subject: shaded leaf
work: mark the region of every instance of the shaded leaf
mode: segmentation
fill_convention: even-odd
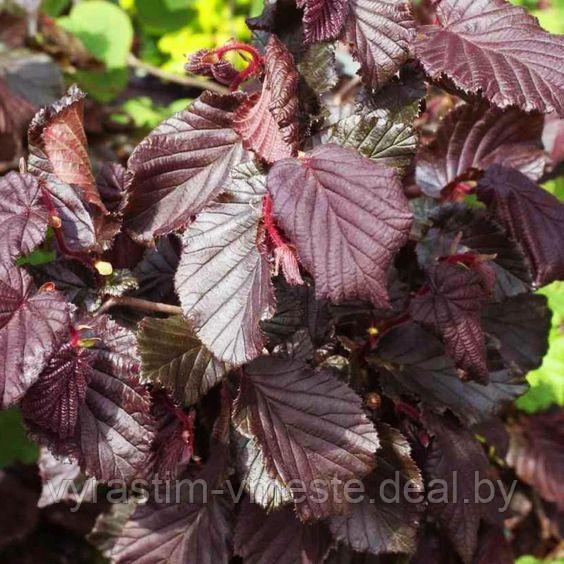
[[[378,453],[376,470],[364,480],[366,491],[359,504],[355,502],[351,516],[333,517],[329,520],[329,526],[335,538],[345,543],[358,552],[369,552],[376,555],[387,553],[410,553],[414,551],[416,535],[422,506],[411,501],[415,499],[423,500],[423,481],[417,466],[410,456],[411,449],[406,439],[396,429],[380,423],[377,427],[382,447]],[[409,487],[409,499],[402,498],[398,500],[382,486],[386,480],[399,484],[402,493],[408,491],[404,488]]]
[[[136,239],[149,243],[153,238],[182,228],[220,193],[231,168],[241,162],[248,159],[239,136],[233,130],[233,113],[244,99],[244,95],[234,94],[223,96],[205,91],[191,106],[164,121],[141,142],[132,154],[128,163],[130,199],[126,211],[126,224]]]
[[[194,404],[222,379],[226,372],[226,366],[214,359],[210,352],[201,343],[194,334],[187,321],[178,315],[164,319],[146,318],[141,323],[138,339],[142,362],[142,377],[147,380],[160,383],[168,389],[180,403]]]
[[[486,353],[484,337],[480,322],[479,314],[486,297],[481,277],[477,271],[444,262],[427,269],[427,282],[423,290],[411,300],[409,310],[413,319],[437,330],[445,343],[446,352],[455,359],[456,363],[473,377],[482,383],[488,383],[488,372],[486,364]]]
[[[183,236],[183,250],[176,278],[176,287],[182,307],[203,344],[219,359],[232,364],[242,364],[259,355],[263,347],[264,339],[258,323],[271,314],[272,291],[268,264],[257,248],[258,229],[261,216],[260,205],[264,192],[264,178],[253,165],[242,165],[233,171],[231,180],[225,191],[226,203],[217,204],[200,214]]]
[[[8,266],[16,257],[31,253],[44,239],[46,234],[48,222],[48,214],[42,200],[42,194],[39,181],[29,174],[19,174],[11,172],[0,179],[0,259]]]
[[[507,461],[515,470],[520,479],[533,486],[545,500],[557,503],[561,510],[564,506],[564,493],[561,486],[561,482],[564,469],[564,415],[561,409],[554,408],[548,411],[529,415],[521,414],[517,422],[510,427],[510,447],[507,456]]]
[[[297,93],[299,76],[292,56],[285,46],[275,35],[271,35],[265,51],[265,72],[261,94],[252,96],[242,103],[235,113],[233,120],[234,130],[242,137],[244,149],[253,150],[261,159],[269,163],[292,156],[297,150],[299,130],[297,116],[299,107]]]
[[[331,536],[326,526],[322,523],[308,525],[300,523],[290,508],[283,508],[268,514],[259,506],[244,500],[242,510],[236,528],[234,541],[235,553],[243,557],[245,562],[252,564],[265,564],[271,562],[276,562],[280,564],[294,564],[298,562],[305,564],[321,564],[330,549],[331,543]]]
[[[300,159],[288,159],[275,163],[268,176],[268,190],[272,194],[274,215],[284,231],[297,246],[299,258],[315,279],[317,297],[339,302],[349,298],[371,299],[377,306],[387,307],[388,303],[387,287],[387,273],[394,255],[407,240],[411,219],[406,199],[394,170],[386,166],[362,157],[353,151],[332,144],[318,147]]]
[[[94,362],[96,358],[96,352],[83,348],[69,341],[61,346],[51,358],[37,380],[29,389],[22,400],[21,405],[22,413],[27,423],[39,433],[43,431],[54,436],[58,439],[64,440],[72,437],[74,433],[80,408],[85,400],[87,388],[92,372]]]
[[[95,218],[96,239],[98,243],[104,250],[110,247],[112,242],[121,229],[122,223],[122,215],[126,202],[126,193],[125,189],[126,177],[126,169],[120,164],[111,162],[103,164],[96,178],[96,184],[102,201],[109,213],[107,214],[97,214]]]
[[[500,353],[505,362],[519,372],[524,374],[539,367],[548,349],[548,335],[551,323],[551,317],[546,298],[541,295],[522,294],[497,304],[490,304],[482,311],[481,320],[482,326],[487,335],[494,338],[499,347]]]
[[[349,0],[350,7],[345,29],[344,40],[353,46],[353,52],[361,65],[361,74],[364,81],[372,88],[380,87],[391,78],[408,59],[410,55],[410,43],[414,34],[414,24],[408,4],[400,0]]]
[[[445,75],[462,91],[473,94],[480,94],[500,108],[515,105],[526,111],[536,110],[546,113],[553,111],[564,113],[563,99],[564,75],[564,41],[562,37],[549,34],[540,27],[536,18],[528,14],[524,8],[513,6],[504,0],[443,0],[435,6],[436,23],[419,27],[414,49],[426,72],[435,80]]]
[[[542,147],[543,116],[539,114],[526,114],[516,108],[501,110],[483,103],[474,105],[462,104],[447,114],[440,126],[435,139],[420,151],[417,161],[416,178],[417,183],[428,196],[438,197],[444,188],[457,183],[474,170],[484,170],[494,163],[517,169],[535,181],[542,176],[547,159]]]
[[[335,45],[330,43],[318,43],[310,46],[299,63],[299,69],[301,74],[309,87],[319,95],[331,90],[337,83],[338,79],[335,56]]]
[[[44,289],[36,290],[30,276],[18,267],[14,266],[6,270],[0,268],[0,357],[4,359],[0,366],[0,406],[5,407],[18,400],[37,379],[61,340],[70,327],[69,307],[60,292]]]
[[[100,198],[91,167],[87,149],[87,143],[83,123],[84,102],[85,94],[73,85],[67,92],[65,96],[53,104],[40,110],[33,119],[28,131],[28,135],[30,147],[29,168],[31,172],[47,180],[50,175],[55,175],[61,182],[74,185],[79,187],[87,201],[97,206],[104,213],[105,208]]]
[[[297,6],[304,9],[303,21],[304,27],[304,34],[306,43],[314,43],[328,41],[333,39],[337,39],[344,25],[346,16],[348,11],[348,0],[296,0]]]
[[[381,337],[374,356],[369,357],[369,361],[387,369],[380,379],[385,390],[393,395],[414,395],[426,405],[442,413],[448,408],[469,426],[489,418],[523,393],[527,389],[523,379],[509,370],[490,371],[490,383],[485,385],[470,381],[463,381],[459,378],[453,359],[445,355],[443,345],[434,335],[415,323],[406,323],[392,329]]]
[[[356,394],[329,371],[314,371],[298,359],[270,356],[263,356],[246,367],[237,400],[235,417],[245,416],[249,422],[250,431],[255,435],[271,471],[277,473],[286,485],[295,480],[299,482],[300,496],[294,495],[299,516],[304,521],[346,512],[342,490],[344,483],[351,479],[360,479],[374,467],[378,440],[377,432],[362,411],[361,400]],[[312,490],[321,481],[327,489],[327,499],[323,499]],[[329,484],[332,477],[339,482],[334,486]]]
[[[564,205],[550,193],[540,188],[520,172],[497,165],[492,165],[478,184],[477,197],[487,205],[489,210],[503,225],[511,237],[521,244],[533,266],[536,284],[545,285],[552,281],[564,278],[564,246],[554,242],[564,240]]]

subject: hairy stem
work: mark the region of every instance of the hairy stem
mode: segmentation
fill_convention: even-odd
[[[153,302],[148,300],[126,296],[116,297],[118,296],[112,296],[105,301],[97,311],[95,315],[100,315],[106,312],[113,307],[117,306],[128,307],[144,311],[150,312],[165,313],[173,315],[182,315],[183,311],[180,307],[158,302]]]

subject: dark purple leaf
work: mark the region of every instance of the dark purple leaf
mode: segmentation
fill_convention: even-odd
[[[200,564],[228,564],[230,554],[231,530],[229,519],[229,507],[224,498],[218,495],[211,495],[205,503],[194,501],[160,504],[152,503],[138,506],[121,530],[118,537],[107,555],[117,564],[184,564],[191,561]],[[195,492],[202,487],[194,487]]]
[[[157,242],[154,249],[149,249],[145,251],[143,258],[134,268],[133,273],[137,280],[139,287],[136,294],[145,298],[157,301],[169,301],[176,300],[176,296],[174,290],[174,277],[179,263],[181,248],[180,242],[177,236],[173,235],[160,238]]]
[[[85,400],[87,388],[93,369],[93,365],[97,355],[96,351],[85,349],[69,341],[61,346],[51,358],[35,383],[29,388],[21,402],[22,413],[26,421],[38,433],[45,432],[59,439],[63,440],[71,438],[74,434],[80,408]]]
[[[521,414],[517,422],[510,427],[510,447],[507,456],[507,461],[515,470],[519,478],[534,487],[537,492],[546,500],[557,503],[560,509],[564,508],[564,492],[562,486],[562,478],[564,471],[564,411],[556,407],[551,410],[530,415]]]
[[[435,4],[436,24],[419,26],[413,49],[426,71],[434,80],[446,76],[462,91],[472,94],[480,94],[500,108],[515,105],[526,111],[532,111],[564,113],[564,39],[560,36],[550,34],[538,26],[538,20],[521,7],[513,6],[504,0],[442,0]]]
[[[250,157],[243,149],[241,139],[232,129],[234,112],[245,99],[244,95],[234,94],[222,96],[205,91],[191,106],[164,121],[139,144],[131,156],[128,165],[130,197],[126,212],[126,225],[139,241],[151,242],[153,238],[182,228],[188,224],[191,217],[199,212],[220,193],[232,167]]]
[[[468,425],[472,425],[496,414],[509,403],[521,395],[526,389],[523,378],[508,370],[501,370],[490,372],[490,382],[487,386],[471,381],[462,381],[459,377],[453,360],[445,354],[443,345],[434,335],[415,323],[406,323],[391,330],[382,336],[374,356],[368,359],[387,370],[380,379],[385,391],[391,395],[400,396],[404,394],[414,396],[430,407],[441,413],[449,409]]]
[[[326,526],[322,523],[307,525],[300,522],[290,508],[282,508],[268,514],[259,506],[244,500],[240,515],[235,532],[234,544],[235,548],[235,553],[243,557],[244,562],[251,564],[263,564],[276,562],[278,564],[322,564],[331,546],[331,536]]]
[[[414,34],[414,23],[408,3],[401,0],[349,0],[349,13],[346,23],[344,40],[352,45],[354,54],[361,64],[361,75],[366,84],[372,88],[380,87],[391,78],[410,57],[410,43]]]
[[[98,207],[104,213],[105,208],[100,197],[92,171],[87,150],[87,143],[83,123],[84,102],[85,94],[75,86],[71,86],[64,97],[53,104],[42,109],[37,113],[29,127],[28,134],[30,149],[29,167],[31,172],[47,180],[52,175],[56,176],[62,183],[78,186],[87,201]]]
[[[312,43],[328,41],[338,38],[343,27],[348,10],[348,0],[296,0],[297,6],[304,9],[303,22],[305,39],[306,43]]]
[[[299,76],[292,56],[282,42],[272,35],[265,50],[265,74],[261,93],[250,97],[244,101],[235,113],[233,120],[234,130],[242,137],[244,149],[253,150],[261,159],[269,163],[292,156],[297,151],[298,139],[298,102],[297,93]]]
[[[5,407],[18,400],[37,379],[61,340],[70,328],[70,315],[68,305],[60,293],[46,288],[35,289],[32,279],[24,270],[14,266],[7,270],[0,269],[0,357],[4,360],[0,364],[0,406]]]
[[[470,563],[477,548],[478,532],[481,520],[494,521],[502,514],[497,513],[495,496],[490,503],[479,502],[476,497],[478,493],[486,497],[486,492],[478,489],[478,480],[492,480],[493,476],[488,460],[481,446],[475,439],[471,433],[446,418],[426,414],[424,422],[433,437],[424,472],[428,483],[436,481],[427,493],[430,513],[437,519],[465,564]],[[448,488],[448,498],[444,493]]]
[[[492,165],[478,184],[477,193],[479,199],[487,205],[489,210],[503,225],[511,237],[521,244],[532,264],[535,274],[535,284],[542,285],[564,278],[564,245],[555,243],[564,240],[564,206],[556,197],[539,187],[520,172],[497,165]]]
[[[551,324],[551,313],[547,306],[546,298],[541,295],[523,294],[506,300],[500,303],[489,304],[482,312],[481,317],[482,326],[486,334],[493,338],[499,349],[502,357],[506,363],[520,373],[524,374],[539,367],[548,347],[548,336]]]
[[[483,383],[487,383],[488,375],[484,337],[480,322],[480,311],[486,297],[482,279],[479,273],[464,267],[444,262],[427,269],[427,282],[423,290],[411,300],[409,310],[413,319],[438,331],[443,339],[447,352],[469,376]]]
[[[217,57],[207,49],[200,49],[189,56],[186,64],[184,68],[186,72],[200,75],[215,79],[219,83],[227,85],[231,84],[237,77],[239,72],[229,61],[222,59],[217,60]]]
[[[142,375],[144,379],[154,383],[159,383],[168,389],[178,402],[191,405],[197,402],[214,386],[221,381],[226,372],[226,366],[215,359],[196,337],[187,321],[178,315],[167,319],[145,318],[141,323],[138,339],[142,362]]]
[[[342,490],[346,480],[363,478],[376,464],[375,453],[379,444],[376,430],[362,411],[361,400],[352,390],[329,371],[314,371],[298,359],[270,356],[264,356],[251,363],[245,370],[236,404],[236,418],[245,418],[249,423],[249,429],[256,437],[271,472],[276,472],[287,485],[292,480],[299,481],[296,506],[300,518],[305,521],[343,513],[347,510]],[[323,500],[314,493],[314,480],[321,480],[327,487],[327,499]],[[328,484],[331,478],[337,479],[336,487]]]
[[[518,244],[507,237],[502,227],[497,224],[481,210],[466,207],[462,204],[441,205],[428,219],[432,226],[417,246],[418,259],[423,266],[428,266],[441,257],[469,252],[480,255],[495,257],[487,263],[495,272],[496,278],[492,297],[499,300],[526,292],[531,288],[532,281],[528,262]]]
[[[102,201],[109,214],[97,214],[95,218],[96,238],[98,243],[104,249],[109,248],[114,239],[121,229],[122,223],[122,216],[126,203],[126,194],[125,190],[126,174],[126,169],[121,165],[117,163],[104,163],[96,178],[97,187]]]
[[[7,267],[17,256],[28,254],[34,250],[45,238],[48,222],[48,213],[43,203],[40,182],[30,174],[20,174],[12,172],[0,179],[0,258]]]
[[[283,230],[297,246],[299,258],[315,279],[317,296],[339,302],[351,298],[370,299],[378,306],[386,307],[388,303],[387,284],[388,269],[395,254],[407,240],[411,219],[407,203],[394,169],[371,161],[350,150],[333,145],[324,145],[315,149],[300,159],[288,159],[275,163],[268,176],[268,189],[272,195],[274,214]]]
[[[273,295],[268,263],[257,247],[262,198],[265,192],[264,178],[253,165],[242,165],[233,171],[231,180],[225,191],[226,202],[217,204],[200,214],[184,235],[182,255],[176,277],[176,287],[182,307],[203,344],[220,360],[233,364],[242,364],[260,355],[265,339],[259,327],[260,321],[271,315]]]
[[[416,535],[422,508],[420,504],[423,500],[423,481],[417,466],[410,456],[411,449],[406,439],[396,429],[380,423],[377,427],[382,446],[378,453],[376,470],[364,480],[366,491],[361,502],[354,504],[352,512],[349,516],[333,517],[329,520],[329,526],[334,537],[348,545],[357,552],[369,552],[376,555],[387,553],[410,553],[414,551]],[[396,499],[382,484],[389,480],[400,487],[400,498]],[[403,494],[409,486],[410,499],[404,499]],[[419,497],[419,503],[411,501]]]
[[[437,133],[435,140],[420,151],[417,161],[416,182],[428,196],[438,197],[443,189],[454,185],[475,170],[484,170],[494,163],[518,169],[535,181],[542,176],[547,159],[542,147],[543,116],[539,114],[527,114],[516,108],[501,110],[483,103],[473,105],[463,104],[451,111],[444,119]]]

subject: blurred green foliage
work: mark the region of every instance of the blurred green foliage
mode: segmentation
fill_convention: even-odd
[[[19,461],[23,463],[33,463],[37,460],[39,451],[38,446],[27,438],[19,410],[16,408],[0,411],[0,469],[15,461]]]

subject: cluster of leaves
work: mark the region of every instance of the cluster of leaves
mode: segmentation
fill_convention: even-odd
[[[134,150],[125,166],[111,162],[92,167],[84,127],[84,94],[77,86],[36,114],[28,129],[28,159],[0,180],[0,407],[19,406],[27,429],[42,448],[43,505],[52,482],[87,475],[107,484],[158,478],[202,480],[215,495],[163,502],[154,490],[143,505],[134,496],[101,515],[90,539],[116,562],[226,562],[235,554],[247,562],[352,562],[389,555],[399,561],[512,562],[511,548],[504,537],[498,496],[488,503],[473,503],[476,479],[519,477],[556,514],[564,505],[561,488],[563,411],[514,418],[507,433],[498,415],[526,390],[526,373],[539,367],[547,350],[551,319],[546,298],[534,290],[564,277],[564,204],[536,183],[559,173],[564,92],[564,40],[541,29],[534,17],[502,0],[443,0],[413,7],[396,0],[277,0],[249,24],[259,38],[255,46],[233,41],[219,48],[197,50],[186,68],[231,86],[230,94],[205,91],[193,103],[159,124]],[[337,84],[334,41],[349,47],[361,66],[357,102],[336,106],[329,92]],[[392,479],[420,497],[388,501],[381,488]],[[453,487],[459,488],[457,500],[436,502],[431,483],[441,479]],[[34,267],[26,257],[41,245],[57,252],[55,261]],[[352,503],[345,493],[353,480],[367,492],[361,503]],[[457,100],[438,124],[436,99]],[[225,56],[242,53],[248,66],[237,70]],[[244,497],[238,504],[225,493],[243,487]],[[548,123],[557,133],[542,144]]]

